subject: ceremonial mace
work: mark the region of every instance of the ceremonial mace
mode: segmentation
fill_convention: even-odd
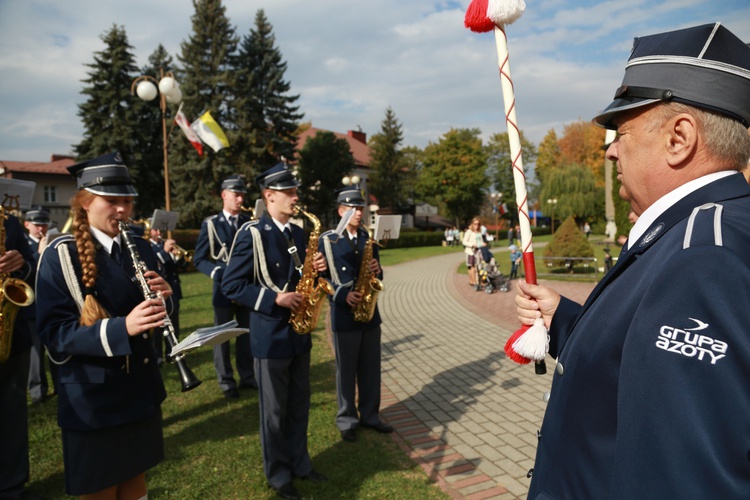
[[[537,284],[536,270],[532,244],[532,235],[529,215],[525,173],[523,167],[519,127],[516,118],[514,90],[510,72],[509,56],[505,26],[514,22],[522,15],[525,8],[525,0],[472,0],[465,14],[465,26],[474,32],[482,33],[494,30],[498,61],[512,163],[512,168],[516,197],[519,213],[519,225],[521,232],[521,241],[526,283]],[[531,327],[524,325],[510,337],[505,346],[505,351],[509,358],[518,364],[526,364],[534,360],[536,373],[541,374],[546,373],[545,357],[548,350],[548,336],[543,320],[539,317]]]

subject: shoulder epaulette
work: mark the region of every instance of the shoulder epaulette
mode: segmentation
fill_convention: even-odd
[[[209,222],[207,221],[212,220],[218,217],[219,214],[214,214],[205,218],[203,222]]]
[[[248,230],[259,223],[259,219],[254,219],[244,223],[240,226],[239,231],[246,231]]]
[[[57,237],[52,241],[51,246],[55,248],[61,244],[66,243],[75,242],[74,237],[72,234],[64,234],[62,235]]]

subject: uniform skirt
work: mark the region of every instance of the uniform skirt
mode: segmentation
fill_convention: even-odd
[[[85,431],[63,429],[62,434],[66,490],[67,495],[80,495],[94,493],[128,480],[144,472],[158,464],[164,457],[162,425],[160,412],[155,417],[110,428]]]

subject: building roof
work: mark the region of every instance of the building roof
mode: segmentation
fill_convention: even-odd
[[[51,160],[47,162],[21,161],[16,161],[0,160],[0,175],[12,177],[12,173],[16,172],[21,173],[58,174],[70,175],[66,168],[76,163],[72,156],[52,155]]]
[[[350,130],[346,134],[324,130],[319,128],[311,127],[300,134],[297,143],[297,151],[301,150],[305,145],[308,139],[315,136],[318,132],[331,132],[339,139],[347,140],[356,165],[369,168],[371,161],[371,151],[366,142],[366,134],[363,132]]]

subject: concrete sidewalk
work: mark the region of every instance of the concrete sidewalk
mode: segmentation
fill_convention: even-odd
[[[382,411],[384,419],[396,428],[394,436],[404,450],[452,497],[472,500],[526,498],[529,481],[525,476],[533,464],[536,448],[536,436],[546,407],[542,397],[550,388],[554,361],[548,359],[547,375],[535,375],[533,365],[519,365],[507,359],[503,351],[504,343],[518,327],[514,301],[515,292],[486,294],[469,286],[467,276],[456,274],[457,267],[463,260],[463,253],[456,253],[415,261],[385,268],[385,289],[378,301],[383,320]],[[554,283],[554,288],[570,298],[582,302],[594,287],[593,283]]]

